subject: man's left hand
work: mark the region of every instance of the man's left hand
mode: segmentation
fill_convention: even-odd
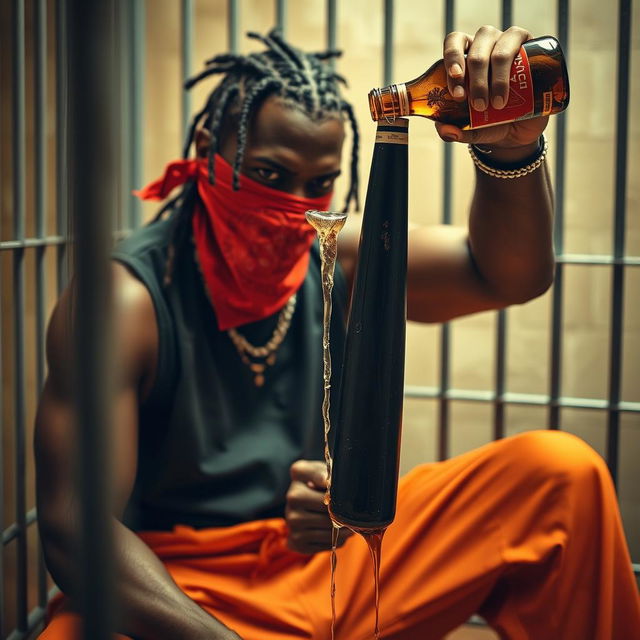
[[[328,508],[324,503],[327,484],[327,471],[325,463],[320,461],[298,460],[291,465],[290,471],[292,480],[286,498],[285,518],[289,529],[288,542],[289,548],[300,553],[309,554],[331,549],[332,535],[333,526],[328,512]],[[337,546],[341,546],[353,532],[343,527],[340,531]]]

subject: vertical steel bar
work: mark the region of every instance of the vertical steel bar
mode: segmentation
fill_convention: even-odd
[[[562,255],[564,251],[564,243],[565,169],[567,117],[566,111],[556,116],[556,151],[555,174],[554,178],[555,202],[554,234],[555,250],[558,255]],[[568,63],[570,53],[569,48],[569,0],[559,0],[558,5],[557,22],[558,38],[561,44],[565,59]]]
[[[24,332],[25,318],[25,273],[25,249],[16,248],[13,255],[14,335],[14,411],[15,450],[14,463],[15,489],[15,518],[18,531],[16,542],[16,600],[17,630],[26,631],[28,627],[27,592],[27,555],[26,488],[25,467],[26,463],[25,368]],[[12,72],[13,141],[12,149],[13,177],[14,239],[23,240],[25,236],[26,153],[25,96],[25,13],[24,0],[15,0],[13,7],[13,49]]]
[[[392,82],[393,72],[393,57],[394,35],[394,0],[384,0],[384,44],[383,57],[383,85],[387,85]]]
[[[506,384],[506,370],[507,338],[508,326],[506,310],[500,310],[497,314],[496,323],[495,386],[493,437],[495,439],[503,438],[505,434],[505,406],[503,400]],[[512,0],[502,0],[502,28],[505,29],[511,24],[512,18]]]
[[[110,422],[111,389],[110,360],[110,270],[109,259],[111,219],[117,200],[116,120],[118,115],[117,76],[119,51],[115,45],[115,1],[94,3],[83,0],[69,0],[69,133],[72,212],[75,232],[75,273],[76,303],[74,311],[76,419],[79,448],[79,477],[78,492],[81,498],[82,541],[77,571],[83,616],[83,633],[86,640],[106,640],[111,638],[114,625],[114,590],[109,450],[108,430]]]
[[[449,144],[444,144],[444,165],[443,169],[444,173],[442,212],[442,222],[445,224],[451,224],[452,220],[453,188],[453,145]],[[445,0],[444,7],[444,36],[453,31],[455,20],[455,4],[454,0]]]
[[[228,31],[229,51],[236,54],[239,50],[239,4],[238,0],[228,0]]]
[[[191,75],[193,67],[193,51],[194,21],[194,0],[181,0],[181,65],[182,83]],[[182,141],[184,141],[189,129],[189,124],[191,113],[191,95],[183,86],[181,94],[182,97],[181,106],[183,126],[182,129]]]
[[[560,261],[556,266],[556,270],[552,295],[551,359],[550,364],[550,387],[549,391],[550,401],[548,416],[548,427],[552,429],[559,429],[561,425],[561,409],[558,401],[561,395],[563,330],[563,309],[565,265]],[[554,178],[555,200],[554,235],[554,248],[556,255],[563,255],[564,251],[565,168],[566,148],[566,111],[556,116],[556,148]],[[557,17],[558,37],[566,57],[568,60],[569,6],[568,0],[559,0]]]
[[[47,78],[46,70],[47,60],[47,0],[35,0],[35,22],[34,26],[35,62],[34,68],[35,76],[35,197],[36,223],[36,236],[43,239],[46,235],[45,217],[47,197],[46,162],[46,153],[47,149],[46,138]],[[45,265],[46,245],[36,248],[36,324],[35,330],[36,358],[36,393],[39,394],[43,386],[45,373],[45,353],[46,275]],[[42,608],[46,605],[48,596],[47,592],[46,571],[43,555],[40,551],[38,557],[38,603]]]
[[[494,414],[493,435],[493,439],[496,440],[504,437],[505,433],[504,427],[505,419],[505,406],[503,400],[505,391],[507,340],[507,332],[508,330],[506,310],[501,310],[497,312],[496,325],[496,354]]]
[[[4,558],[4,544],[0,543],[0,620],[5,620],[5,609],[4,605],[5,601],[4,584],[5,577]],[[4,471],[0,468],[0,532],[4,532],[5,528],[4,516],[5,510],[5,502]],[[3,296],[0,296],[0,374],[3,370],[3,351],[1,345],[4,344],[3,337],[3,327],[4,309],[2,304]],[[0,436],[0,463],[4,464],[4,446],[3,442],[4,438]],[[2,391],[0,388],[0,418],[4,417],[4,400]],[[2,279],[0,278],[0,295],[1,290]],[[0,274],[1,272],[1,261],[0,263]],[[0,630],[3,628],[0,623]],[[0,114],[2,108],[0,104]]]
[[[628,140],[629,95],[631,40],[631,0],[620,0],[619,9],[617,80],[616,154],[615,167],[615,206],[613,255],[617,262],[613,265],[612,288],[612,304],[610,348],[609,395],[610,405],[607,428],[607,462],[615,484],[617,483],[620,415],[618,405],[621,394],[621,377],[623,352],[624,292],[624,281],[625,271],[620,259],[625,255],[627,162]]]
[[[450,386],[451,331],[450,323],[444,323],[441,328],[440,347],[440,364],[439,415],[438,450],[438,458],[440,461],[448,459],[449,452],[450,402],[447,395]]]
[[[444,159],[443,176],[444,180],[443,185],[443,205],[442,222],[445,224],[451,224],[452,220],[452,196],[453,192],[452,187],[452,152],[453,148],[452,144],[444,144]],[[455,16],[455,4],[454,0],[445,0],[445,7],[444,34],[445,36],[454,30]]]
[[[36,223],[36,236],[41,239],[46,235],[45,222],[45,209],[47,200],[46,167],[46,119],[47,97],[47,77],[46,73],[47,57],[47,11],[46,0],[35,0],[34,28],[35,62],[34,66],[35,136],[35,201]]]
[[[337,0],[327,0],[327,48],[330,50],[337,50]],[[335,69],[336,63],[335,59],[330,59],[329,63],[332,69]]]
[[[5,609],[4,605],[5,601],[4,584],[5,575],[4,560],[4,544],[0,543],[0,621],[5,621]],[[4,314],[2,288],[2,279],[1,275],[2,271],[2,263],[0,259],[0,375],[3,371],[3,352],[2,345],[4,344],[3,335],[3,322]],[[5,503],[4,470],[0,468],[0,532],[4,532],[5,528],[4,518],[5,508]],[[0,389],[0,420],[3,420],[4,414],[4,401],[2,389]],[[3,442],[4,438],[0,436],[0,464],[4,465],[4,446]],[[2,105],[0,100],[0,119],[2,116]],[[0,623],[0,631],[3,625]]]
[[[25,468],[26,464],[26,438],[25,433],[26,421],[25,408],[24,294],[25,278],[24,274],[25,250],[17,247],[13,254],[13,287],[14,303],[13,310],[14,370],[15,381],[14,408],[15,451],[14,460],[15,488],[15,516],[18,533],[16,541],[16,613],[18,631],[26,631],[28,626],[27,595],[27,508]],[[15,0],[13,6],[13,101],[13,154],[13,231],[15,240],[24,240],[26,211],[25,200],[26,163],[25,152],[26,133],[25,116],[25,29],[24,0]]]
[[[131,0],[127,24],[128,32],[122,36],[128,41],[127,48],[131,58],[127,73],[129,102],[126,108],[129,114],[129,139],[123,136],[125,149],[128,154],[129,176],[127,193],[129,214],[128,226],[132,229],[139,227],[142,222],[142,202],[131,194],[132,189],[139,189],[142,185],[143,156],[142,147],[144,112],[144,97],[145,77],[144,73],[145,55],[145,5],[144,0]]]
[[[337,50],[337,0],[327,0],[326,28],[327,30],[327,50]],[[329,58],[328,63],[331,69],[335,70],[336,66],[336,60],[332,58]],[[331,208],[337,207],[335,200],[335,195],[331,204]]]
[[[512,6],[512,0],[502,0],[501,7],[501,13],[502,29],[505,30],[512,25],[513,20],[512,13],[513,15]]]
[[[129,78],[131,84],[129,92],[131,101],[130,108],[130,156],[131,178],[130,184],[135,188],[141,188],[143,177],[143,141],[144,129],[143,124],[144,118],[145,62],[145,4],[143,0],[133,0],[131,6],[131,31],[129,37],[130,41],[131,63]],[[132,228],[138,228],[142,221],[142,204],[140,200],[129,193],[129,197],[131,216],[130,220]]]
[[[283,35],[286,36],[286,30],[287,24],[286,20],[287,14],[287,4],[286,0],[276,0],[276,25]]]
[[[16,593],[18,630],[26,630],[28,617],[27,602],[27,563],[26,482],[25,474],[26,458],[26,443],[25,430],[26,426],[25,407],[25,368],[24,364],[25,354],[24,348],[25,300],[24,249],[16,249],[14,255],[13,289],[14,301],[14,348],[15,404],[14,408],[15,430],[15,449],[14,466],[16,490],[15,495],[15,518],[18,529],[16,559]]]
[[[57,0],[56,5],[56,233],[60,236],[69,238],[68,195],[68,150],[67,146],[68,100],[68,65],[67,32],[67,0]],[[57,288],[59,294],[66,285],[67,279],[67,243],[58,246],[57,261]]]
[[[450,323],[444,323],[441,328],[440,345],[440,368],[438,422],[439,420],[438,443],[438,460],[445,460],[449,454],[449,438],[450,404],[447,394],[450,386],[451,331]],[[443,181],[443,203],[442,220],[443,224],[452,224],[453,164],[452,153],[453,149],[451,144],[445,143],[444,148]],[[445,36],[454,30],[455,12],[455,0],[445,0],[445,9],[444,32]]]
[[[131,132],[131,99],[130,92],[132,87],[131,76],[132,71],[131,66],[131,41],[129,37],[130,27],[132,20],[132,6],[137,0],[116,0],[117,30],[117,45],[120,52],[119,60],[120,64],[118,94],[119,95],[121,119],[118,130],[119,162],[119,177],[118,181],[120,194],[118,211],[119,215],[113,216],[113,223],[114,231],[133,228],[131,206],[131,152],[130,148]]]
[[[13,140],[13,178],[14,238],[22,241],[25,237],[25,220],[26,216],[25,203],[25,181],[26,177],[25,158],[25,146],[26,134],[25,111],[26,107],[25,92],[25,14],[24,0],[14,0],[13,25],[13,45],[12,74]]]
[[[5,528],[4,516],[6,499],[4,481],[4,437],[0,436],[0,464],[3,468],[0,471],[0,532],[4,532]],[[0,541],[0,621],[5,621],[5,593],[4,584],[5,578],[4,555],[4,544]],[[3,324],[4,314],[2,288],[3,279],[2,274],[2,258],[0,255],[0,376],[2,376],[4,370],[3,359],[3,349],[4,341]],[[4,422],[4,396],[3,389],[0,387],[0,421]],[[0,122],[4,122],[4,101],[0,100]],[[4,625],[0,622],[0,633]]]

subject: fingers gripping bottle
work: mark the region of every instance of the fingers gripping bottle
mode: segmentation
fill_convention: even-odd
[[[446,69],[443,60],[439,60],[419,77],[405,83],[392,84],[384,88],[372,90],[369,94],[369,105],[373,121],[404,116],[417,115],[441,122],[455,125],[463,129],[473,129],[558,113],[567,108],[569,101],[569,83],[564,55],[558,41],[551,36],[544,36],[524,43],[512,64],[509,80],[509,95],[507,103],[502,109],[494,109],[490,104],[484,112],[471,109],[467,101],[455,101],[448,90]]]

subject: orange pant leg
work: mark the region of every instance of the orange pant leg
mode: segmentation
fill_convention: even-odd
[[[602,459],[580,439],[561,432],[537,431],[499,441],[448,461],[417,468],[401,481],[396,520],[386,533],[382,548],[381,589],[381,636],[398,640],[435,640],[460,624],[473,612],[480,612],[503,637],[512,640],[627,640],[640,637],[640,602],[609,473]],[[338,639],[361,640],[371,638],[374,624],[371,562],[364,541],[356,539],[339,552],[337,576]],[[328,573],[326,558],[317,556],[301,572],[297,583],[315,620],[316,638],[329,638]]]
[[[63,596],[58,596],[50,603],[48,614],[49,621],[44,631],[38,636],[38,640],[75,640],[81,638],[81,619],[79,615],[66,609],[66,601]],[[114,633],[113,640],[130,640],[129,636]]]
[[[396,640],[436,640],[478,611],[508,640],[635,640],[640,624],[640,603],[619,516],[615,493],[603,460],[577,437],[557,432],[530,432],[491,444],[445,462],[420,466],[400,481],[397,518],[385,535],[382,551],[381,586],[381,637]],[[183,526],[170,533],[142,534],[185,593],[247,640],[330,639],[329,559],[327,551],[310,557],[289,552],[285,546],[286,528],[280,519],[198,532]],[[373,596],[371,560],[365,542],[355,535],[338,551],[336,640],[362,640],[373,638]],[[61,630],[70,618],[55,616],[51,628]],[[44,635],[45,640],[72,639],[72,635]]]
[[[186,526],[179,526],[170,532],[143,532],[139,535],[161,560],[174,580],[187,596],[235,631],[245,640],[289,640],[312,637],[311,623],[308,615],[297,596],[290,577],[309,561],[311,557],[292,552],[286,548],[286,527],[282,518],[244,523],[233,527],[196,530]],[[41,636],[40,640],[78,640],[80,617],[65,610],[64,602],[53,611],[49,624]],[[126,640],[127,636],[115,635],[116,640]],[[151,640],[175,640],[168,636]]]

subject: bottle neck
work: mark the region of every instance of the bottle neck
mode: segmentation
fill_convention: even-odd
[[[410,114],[409,101],[406,84],[404,83],[399,83],[390,85],[381,89],[374,89],[369,94],[369,103],[373,121],[379,121],[384,119],[390,120]]]

